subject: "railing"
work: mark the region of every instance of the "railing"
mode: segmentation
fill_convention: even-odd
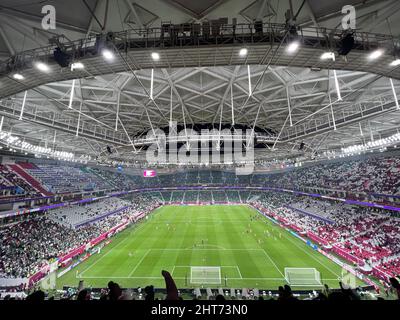
[[[392,111],[396,111],[396,105],[392,93],[386,93],[380,97],[376,97],[371,101],[367,103],[350,104],[344,107],[340,107],[340,105],[334,105],[335,112],[333,116],[329,105],[326,106],[325,113],[317,117],[314,117],[309,120],[305,120],[300,123],[294,125],[283,130],[279,142],[282,142],[300,138],[312,134],[333,130],[337,127],[345,126],[361,120],[376,116],[377,115],[387,113]],[[341,108],[341,111],[336,109]]]
[[[289,35],[294,36],[288,25],[275,23],[247,24],[226,24],[214,22],[210,24],[182,24],[178,25],[170,24],[155,28],[133,29],[102,35],[97,35],[63,43],[65,52],[75,58],[81,58],[89,54],[97,54],[99,44],[105,44],[109,46],[114,46],[119,50],[158,48],[165,48],[233,44],[279,43]],[[341,40],[342,30],[317,27],[296,27],[295,36],[301,39],[307,45],[323,48],[329,48]],[[27,50],[13,56],[0,64],[0,73],[7,73],[14,68],[22,68],[29,62],[39,59],[47,60],[53,56],[54,44],[49,46]],[[394,38],[390,35],[362,32],[354,30],[355,49],[364,50],[379,46],[392,48],[394,44]]]
[[[24,120],[33,123],[51,127],[52,125],[62,131],[67,132],[72,134],[76,134],[78,123],[78,119],[76,118],[69,117],[64,114],[51,111],[38,111],[38,106],[34,105],[29,105],[24,110]],[[79,135],[89,138],[95,138],[107,142],[123,145],[129,145],[129,140],[127,140],[123,133],[119,133],[114,130],[114,128],[108,128],[98,123],[93,123],[84,119],[80,122]],[[21,105],[11,100],[3,101],[0,105],[1,109],[0,114],[17,119],[19,116],[21,109]],[[90,117],[84,114],[84,118]]]
[[[27,209],[21,214],[27,214],[36,212],[40,212],[66,206],[95,201],[101,199],[120,196],[124,196],[132,194],[144,193],[148,192],[173,191],[202,190],[209,191],[229,190],[244,191],[275,192],[292,194],[298,196],[307,196],[315,198],[319,198],[336,201],[350,205],[353,205],[383,209],[395,212],[400,212],[400,207],[396,207],[388,205],[383,205],[375,202],[359,201],[343,198],[339,198],[332,196],[327,196],[315,193],[302,192],[297,190],[262,186],[196,186],[174,187],[160,187],[138,188],[125,191],[108,194],[104,196],[85,199],[78,201],[73,201],[41,206],[33,209]],[[3,213],[0,218],[10,217],[18,215],[22,213],[18,212],[11,212]]]

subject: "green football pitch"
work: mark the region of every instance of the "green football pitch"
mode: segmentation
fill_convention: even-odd
[[[157,209],[141,222],[130,227],[112,238],[112,242],[100,251],[57,280],[57,287],[70,286],[77,286],[79,280],[84,280],[85,287],[106,287],[110,280],[117,282],[122,287],[134,287],[150,285],[161,288],[166,286],[160,273],[162,269],[169,270],[176,282],[178,287],[183,288],[200,287],[191,282],[191,266],[219,267],[221,284],[208,284],[204,287],[214,287],[274,289],[285,284],[284,271],[285,267],[304,268],[316,268],[320,273],[322,282],[336,288],[341,275],[341,267],[319,253],[284,229],[280,227],[251,208],[244,205],[228,206],[220,205],[206,206],[164,206]]]

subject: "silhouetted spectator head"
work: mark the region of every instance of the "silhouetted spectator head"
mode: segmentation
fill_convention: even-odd
[[[122,290],[118,284],[111,281],[110,283],[109,281],[109,299],[115,301],[113,300],[117,300],[121,297],[122,293]]]
[[[107,287],[108,285],[109,290],[111,290],[111,289],[115,283],[113,281],[109,281]]]
[[[278,289],[278,295],[279,295],[278,299],[281,300],[285,298],[285,291],[283,287],[281,286],[279,286]]]
[[[154,299],[154,288],[151,284],[150,286],[146,286],[144,289],[145,295],[146,293],[145,300],[148,301],[153,301]]]
[[[79,301],[83,301],[90,300],[90,294],[87,289],[85,289],[81,290],[78,294],[77,299]]]
[[[224,296],[220,294],[218,294],[215,298],[216,301],[222,301],[226,300]]]
[[[356,291],[356,290],[351,289],[347,284],[343,284],[342,282],[339,282],[340,287],[343,295],[348,296],[346,297],[350,300],[360,300],[360,297]]]
[[[389,281],[392,287],[396,290],[398,299],[400,300],[400,286],[399,281],[395,278],[390,278]]]
[[[291,295],[292,293],[291,287],[289,285],[285,285],[284,288],[284,289],[286,293]]]
[[[396,289],[400,289],[400,285],[398,280],[395,278],[390,278],[389,281],[392,287]]]
[[[45,293],[43,291],[39,290],[37,291],[36,291],[27,296],[26,300],[31,301],[36,301],[34,302],[40,301],[44,301],[45,299]]]

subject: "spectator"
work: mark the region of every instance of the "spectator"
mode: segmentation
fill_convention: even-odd
[[[167,295],[166,300],[179,300],[178,291],[178,290],[174,281],[172,277],[168,271],[163,270],[161,273],[164,278],[166,285]]]

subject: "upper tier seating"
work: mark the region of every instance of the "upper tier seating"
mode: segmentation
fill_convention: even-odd
[[[100,168],[82,168],[54,165],[37,165],[30,163],[21,163],[9,166],[38,192],[43,194],[60,193],[67,193],[88,190],[112,189],[125,190],[144,187],[195,186],[208,185],[249,186],[264,186],[297,190],[306,188],[313,189],[318,188],[332,190],[327,194],[335,194],[335,190],[347,192],[347,198],[356,198],[361,196],[357,193],[400,195],[400,158],[382,156],[366,158],[362,160],[351,160],[339,162],[323,163],[305,167],[293,168],[280,173],[256,174],[245,176],[236,176],[234,172],[203,170],[180,171],[169,174],[160,174],[152,178],[145,178],[139,175],[133,175]],[[383,201],[382,197],[375,195],[376,201]],[[389,201],[387,196],[384,201]]]
[[[313,187],[328,188],[348,191],[353,193],[358,192],[392,194],[400,194],[400,159],[395,157],[373,157],[360,160],[354,160],[339,162],[335,162],[324,164],[318,164],[310,167],[298,168],[282,174],[271,175],[266,179],[257,179],[257,181],[282,187],[298,189],[300,187]]]
[[[23,168],[18,164],[13,164],[8,166],[16,173],[28,182],[34,189],[40,193],[45,196],[50,196],[53,194],[50,192],[42,186],[42,184],[25,169]]]
[[[160,174],[152,178],[146,178],[97,169],[98,173],[108,180],[124,189],[142,187],[197,186],[201,185],[262,186],[293,189],[298,190],[304,188],[317,188],[347,191],[350,197],[354,197],[357,192],[385,194],[400,194],[400,158],[379,156],[367,158],[360,160],[350,160],[339,162],[321,163],[306,167],[301,167],[289,169],[284,172],[260,174],[254,174],[246,176],[236,176],[234,172],[203,170],[191,170],[183,172],[179,171],[168,174]]]
[[[74,205],[70,207],[64,207],[60,208],[50,211],[48,215],[49,219],[66,226],[75,228],[81,224],[95,219],[103,215],[131,205],[133,203],[117,198],[106,198],[108,199],[101,200],[84,205]]]
[[[25,169],[37,179],[50,191],[56,193],[69,193],[82,191],[110,189],[114,187],[105,180],[94,174],[88,171],[85,172],[83,169],[74,167],[47,165],[40,165]]]
[[[40,195],[39,191],[38,191],[24,179],[22,177],[12,170],[12,167],[8,167],[7,165],[0,165],[0,178],[2,182],[2,184],[6,186],[11,186],[18,187],[21,189],[15,188],[12,194],[21,193],[25,195],[25,196],[29,196]]]

